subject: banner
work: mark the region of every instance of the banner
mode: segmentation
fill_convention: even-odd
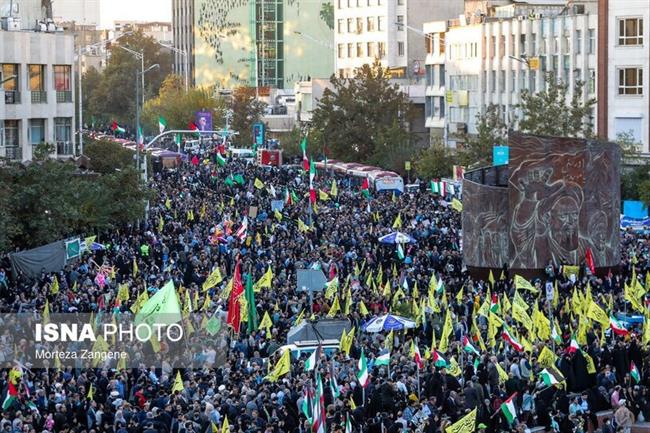
[[[472,411],[455,423],[447,427],[445,430],[446,433],[473,433],[475,430],[476,421],[477,413],[477,408],[472,410]]]

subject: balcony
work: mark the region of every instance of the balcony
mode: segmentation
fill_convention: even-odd
[[[20,102],[20,92],[18,91],[11,91],[5,90],[4,93],[5,104],[9,105],[14,104],[19,104]]]
[[[32,104],[41,103],[47,103],[47,92],[45,91],[31,91],[31,102]]]
[[[63,142],[59,141],[56,146],[57,148],[57,154],[58,156],[69,155],[74,155],[74,148],[73,143],[69,142]]]
[[[57,91],[56,94],[56,102],[59,103],[71,103],[72,101],[72,92],[70,91]]]
[[[22,147],[17,147],[13,146],[15,147],[5,147],[5,158],[9,159],[10,160],[18,160],[18,161],[22,160]]]

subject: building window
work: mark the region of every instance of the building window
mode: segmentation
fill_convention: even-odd
[[[367,45],[367,56],[373,58],[377,57],[376,43],[374,42],[368,42]]]
[[[356,20],[356,32],[359,34],[363,32],[363,18],[359,17]]]
[[[29,131],[30,137],[29,137],[31,145],[35,146],[45,142],[45,119],[29,119]]]
[[[384,31],[385,27],[385,17],[383,16],[379,16],[377,19],[377,27],[378,31]]]
[[[18,72],[19,68],[19,64],[3,64],[1,71],[1,80],[7,80],[2,83],[2,89],[6,91],[17,91],[19,87],[18,82],[19,73]]]
[[[506,53],[506,39],[504,35],[501,35],[499,38],[499,56],[501,57],[505,57]]]
[[[618,45],[628,46],[643,45],[643,18],[625,18],[618,20]]]
[[[19,129],[19,120],[4,120],[4,143],[6,147],[19,147],[19,137],[18,133]]]
[[[354,31],[354,27],[353,29],[354,24],[354,20],[352,18],[348,18],[347,21],[347,33],[353,33]]]
[[[344,56],[345,47],[344,44],[338,44],[337,48],[338,50],[338,58],[343,58]]]
[[[619,69],[618,95],[643,95],[643,69],[635,67],[633,68],[623,68]]]
[[[496,71],[492,70],[491,72],[490,70],[490,76],[489,91],[491,92],[495,92],[496,78]]]
[[[596,76],[595,69],[589,69],[588,86],[588,90],[590,94],[594,94],[595,93],[596,83]]]
[[[404,0],[397,0],[397,5],[400,6],[404,5]]]
[[[338,0],[338,9],[342,9],[343,7],[344,0]]]
[[[343,19],[338,19],[337,24],[337,30],[339,34],[340,34],[344,33],[345,29],[345,23]]]
[[[526,34],[522,34],[520,35],[519,46],[519,55],[521,56],[525,56],[526,54]]]
[[[378,45],[378,50],[379,58],[381,59],[385,58],[386,52],[385,42],[379,42]]]
[[[397,15],[397,31],[403,31],[404,29],[403,25],[404,23],[404,16],[402,15]]]
[[[375,31],[375,17],[367,17],[367,30],[368,32],[372,32]]]
[[[596,38],[595,29],[589,29],[588,32],[589,41],[588,42],[588,54],[594,54],[596,49]]]
[[[54,121],[55,131],[54,129],[55,136],[55,140],[57,143],[62,142],[71,142],[71,125],[72,123],[71,118],[55,118]]]
[[[361,43],[357,43],[356,46],[356,56],[359,58],[364,56],[363,49],[363,44]]]
[[[401,42],[401,41],[397,43],[398,51],[398,56],[402,57],[403,55],[404,57],[404,42]]]
[[[354,56],[354,52],[353,50],[354,46],[352,43],[348,43],[347,46],[347,57],[349,58],[353,58]]]
[[[44,91],[45,89],[44,82],[45,84],[44,77],[44,65],[28,65],[29,69],[29,91]]]
[[[576,54],[581,54],[582,38],[582,31],[580,30],[576,30],[575,37],[575,48],[574,50]]]

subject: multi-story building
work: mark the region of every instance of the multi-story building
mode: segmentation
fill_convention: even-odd
[[[67,0],[63,1],[53,1],[52,4],[54,21],[58,23],[69,22],[74,22],[80,25],[91,26],[94,28],[101,26],[101,0]]]
[[[152,22],[130,21],[114,21],[114,37],[119,37],[123,34],[130,31],[136,32],[141,31],[144,35],[148,36],[165,45],[172,45],[173,39],[172,24],[169,22]]]
[[[355,69],[365,64],[372,64],[377,58],[383,66],[389,69],[395,78],[409,78],[417,80],[424,74],[425,51],[421,35],[423,22],[452,18],[463,12],[463,1],[457,0],[434,3],[430,0],[336,0],[335,9],[335,69],[340,76],[349,77],[353,75]]]
[[[194,50],[194,8],[195,0],[172,0],[172,21],[173,45],[176,49],[185,53],[184,55],[175,50],[174,55],[173,69],[175,74],[183,76],[187,74],[190,85],[194,85],[194,67],[195,63]]]
[[[431,52],[427,67],[431,70],[427,117],[427,125],[438,130],[444,124],[442,134],[446,136],[447,144],[454,148],[465,133],[476,133],[477,116],[492,104],[498,106],[506,123],[512,123],[519,116],[518,107],[522,91],[527,90],[533,93],[543,88],[547,74],[551,71],[556,78],[568,84],[567,98],[572,98],[578,81],[584,82],[583,100],[596,97],[597,35],[598,17],[590,4],[581,4],[565,7],[557,2],[548,1],[549,5],[538,2],[534,7],[520,2],[493,7],[488,16],[474,14],[444,23],[430,23],[424,29],[431,37],[445,40],[444,55],[440,46],[431,45]],[[444,82],[439,73],[434,73],[444,69]],[[439,99],[443,90],[445,98]],[[596,121],[595,111],[592,120]]]
[[[650,35],[648,28],[650,21],[650,3],[646,0],[600,0],[601,11],[607,17],[603,22],[604,29],[599,38],[598,89],[599,108],[598,113],[599,135],[615,140],[619,134],[624,133],[631,135],[635,142],[641,144],[640,150],[645,153],[650,152]]]
[[[53,156],[69,156],[75,154],[75,110],[73,95],[75,77],[73,73],[74,55],[74,37],[60,32],[36,32],[17,29],[11,30],[4,18],[0,38],[0,156],[15,160],[26,161],[32,158],[34,147],[42,143],[47,143],[55,145]]]
[[[204,85],[224,89],[231,89],[238,86],[257,86],[262,94],[268,95],[267,88],[293,88],[294,83],[314,77],[328,77],[334,72],[332,47],[333,35],[333,19],[330,0],[293,1],[273,0],[225,3],[220,0],[194,0],[194,73],[196,85]]]

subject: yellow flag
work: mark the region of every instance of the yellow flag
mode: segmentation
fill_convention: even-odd
[[[307,226],[299,217],[297,220],[298,228],[300,232],[306,232],[310,230],[309,226]]]
[[[528,310],[528,305],[526,302],[516,290],[513,299],[513,305],[516,304],[520,307],[526,311]]]
[[[507,295],[508,294],[504,292],[502,296],[502,302],[503,312],[508,312],[512,310],[512,305]]]
[[[330,197],[329,196],[325,191],[319,189],[319,200],[325,201],[329,200]]]
[[[384,342],[384,348],[390,351],[392,351],[394,343],[394,333],[392,329],[387,336]]]
[[[592,300],[587,313],[587,317],[601,324],[601,326],[608,328],[609,326],[609,317],[601,307]]]
[[[348,355],[349,355],[352,345],[354,338],[356,328],[352,327],[348,333],[346,339],[345,343],[346,343],[344,350],[347,356]]]
[[[138,267],[136,258],[134,256],[133,261],[133,271],[132,271],[134,279],[136,276],[137,278],[138,270],[139,270]]]
[[[464,287],[461,287],[461,288],[458,292],[456,296],[456,300],[458,304],[461,304],[463,299],[464,293]]]
[[[442,330],[438,350],[443,353],[447,352],[448,346],[448,341],[451,334],[453,330],[451,315],[448,308],[446,314],[445,321]]]
[[[519,275],[515,275],[514,280],[515,288],[517,289],[526,290],[530,291],[534,293],[538,293],[538,289],[535,287],[527,280],[523,277]]]
[[[221,430],[221,433],[230,433],[230,428],[228,418],[229,417],[225,416],[224,419]]]
[[[330,189],[330,195],[337,198],[338,192],[337,184],[335,179],[332,180],[332,185]]]
[[[87,397],[85,397],[89,400],[93,400],[94,396],[94,388],[91,382],[89,389],[88,390]]]
[[[494,288],[495,280],[492,270],[493,269],[490,269],[488,277],[488,281],[490,282],[490,287]]]
[[[130,310],[136,315],[149,298],[148,294],[146,289],[141,293],[139,294],[134,303],[131,307]]]
[[[184,390],[184,386],[180,372],[181,371],[177,371],[177,375],[176,375],[174,383],[172,387],[171,392],[173,394],[177,391],[181,392]]]
[[[46,299],[46,301],[42,315],[42,322],[43,324],[47,324],[50,323],[50,317],[49,304],[49,300]]]
[[[351,395],[349,399],[350,407],[353,410],[355,410],[357,407]]]
[[[400,228],[402,227],[402,224],[401,213],[398,213],[398,216],[396,217],[392,226],[393,229]]]
[[[270,266],[267,269],[267,270],[253,286],[254,292],[260,292],[262,288],[271,288],[272,285],[273,273]]]
[[[103,336],[100,335],[93,344],[92,348],[92,352],[95,353],[101,352],[105,352],[109,351],[109,347]],[[101,357],[96,357],[98,358],[93,358],[92,363],[93,368],[97,367],[102,361]]]
[[[347,345],[347,334],[345,330],[346,329],[342,329],[342,333],[340,337],[339,344],[339,351],[344,352]]]
[[[497,361],[496,365],[496,369],[498,373],[499,379],[499,383],[503,384],[504,383],[508,380],[508,375],[504,369],[501,366]]]
[[[338,295],[336,295],[332,305],[327,315],[327,317],[333,318],[340,310],[339,300]]]
[[[455,198],[453,199],[452,200],[451,205],[452,209],[453,209],[459,212],[462,212],[463,208],[463,205],[461,201]]]
[[[513,319],[517,321],[523,325],[527,329],[529,333],[533,331],[533,322],[531,318],[525,310],[521,308],[517,303],[512,306],[512,315]]]
[[[447,369],[447,372],[454,377],[460,377],[462,373],[461,369],[454,357],[452,357],[451,356],[449,365]]]
[[[208,277],[202,286],[204,292],[205,291],[206,291],[223,281],[222,274],[221,276],[220,268],[217,266]]]
[[[268,376],[264,377],[271,382],[275,382],[282,376],[286,374],[290,371],[290,355],[291,351],[288,349],[286,349],[279,359],[272,372]]]
[[[383,293],[382,291],[382,296],[388,299],[391,295],[391,288],[388,280],[387,280],[384,286]]]
[[[165,201],[165,205],[167,209],[171,209],[171,201],[168,197]]]
[[[273,325],[269,314],[268,311],[266,311],[260,323],[258,328],[262,328],[266,329],[266,332],[267,336],[270,335],[270,331]]]
[[[162,232],[164,228],[164,220],[162,216],[163,215],[159,216],[158,229],[159,232]]]
[[[282,213],[277,209],[274,210],[274,215],[277,221],[280,222],[282,221],[283,217]]]
[[[369,312],[363,301],[361,300],[358,305],[359,312],[362,316],[366,316],[370,313]]]
[[[118,290],[117,299],[121,300],[122,301],[128,301],[129,297],[130,297],[129,292],[129,288],[127,283],[124,283],[119,286]]]
[[[50,294],[54,295],[59,293],[59,283],[58,278],[55,274],[54,279],[53,283],[52,281],[51,287]]]
[[[348,292],[348,294],[346,297],[346,298],[343,309],[343,313],[346,317],[347,316],[350,314],[351,302],[351,296]]]
[[[263,189],[265,185],[260,179],[256,178],[255,177],[254,186],[255,188],[259,189]]]
[[[476,408],[455,423],[445,428],[445,433],[474,433],[476,428],[477,408]]]
[[[594,363],[593,359],[588,353],[581,350],[581,352],[585,359],[587,364],[587,370],[588,374],[592,374],[596,373],[595,363]]]

